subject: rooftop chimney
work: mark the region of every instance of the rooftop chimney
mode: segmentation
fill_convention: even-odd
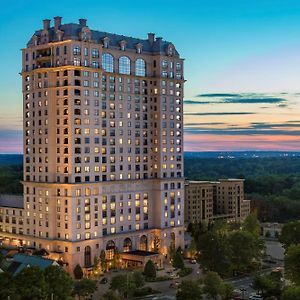
[[[48,30],[50,27],[50,20],[48,19],[44,19],[43,22],[43,28],[44,30]]]
[[[155,34],[153,33],[148,33],[148,40],[151,46],[154,42]]]
[[[79,24],[84,27],[88,26],[87,25],[87,20],[85,19],[79,19]]]
[[[62,17],[57,16],[55,17],[54,18],[54,27],[55,31],[58,30],[61,25],[61,21]]]

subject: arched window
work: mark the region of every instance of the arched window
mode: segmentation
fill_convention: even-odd
[[[138,76],[145,76],[146,74],[146,64],[144,60],[142,59],[137,59],[135,63],[135,75]]]
[[[115,247],[116,249],[114,241],[111,240],[107,242],[106,249],[106,256],[107,260],[109,260],[113,259],[115,252]]]
[[[105,54],[102,54],[102,67],[104,71],[109,72],[113,72],[114,70],[114,59],[112,55],[107,53],[103,53]]]
[[[148,249],[148,241],[146,236],[144,235],[142,236],[141,236],[139,244],[139,250],[143,251],[147,251]]]
[[[85,248],[84,255],[84,261],[85,267],[90,267],[92,265],[91,256],[91,248],[90,246],[86,246]]]
[[[130,238],[126,238],[124,241],[123,246],[123,252],[128,252],[132,250],[132,242]]]
[[[125,74],[130,75],[130,59],[128,57],[124,56],[123,56],[119,58],[119,73],[121,74]]]

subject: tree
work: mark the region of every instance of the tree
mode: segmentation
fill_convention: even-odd
[[[106,254],[104,250],[103,249],[100,253],[100,263],[102,271],[103,272],[105,272],[107,269],[107,265]]]
[[[253,288],[263,295],[264,298],[273,297],[280,298],[281,293],[283,285],[282,278],[282,274],[279,272],[273,272],[273,273],[266,275],[256,275],[253,280]]]
[[[48,297],[54,300],[63,300],[68,299],[68,298],[71,294],[73,287],[73,281],[69,274],[64,271],[61,266],[48,266],[44,271],[46,286]],[[53,295],[53,298],[50,297]]]
[[[9,274],[11,273],[3,272],[4,273],[0,273],[0,299],[10,299],[8,298],[16,300],[20,299],[20,295],[17,294],[16,286],[15,281],[11,275]]]
[[[79,300],[82,298],[80,297],[86,297],[93,294],[97,289],[96,282],[92,280],[87,278],[84,278],[80,280],[75,282],[73,293],[73,294],[78,296],[79,298]]]
[[[292,245],[288,248],[284,258],[285,272],[286,277],[291,280],[291,281],[297,285],[300,285],[300,244],[296,245]]]
[[[188,250],[190,257],[194,258],[197,252],[197,250],[196,243],[194,239],[193,238],[189,246]]]
[[[186,281],[182,281],[182,282],[179,286],[176,296],[176,299],[179,300],[201,300],[202,298],[202,290],[198,282],[197,281],[187,280]]]
[[[281,300],[299,300],[300,298],[300,286],[291,286],[284,289],[284,290],[282,294]]]
[[[287,250],[291,244],[299,244],[300,242],[300,221],[293,221],[295,222],[290,222],[286,224],[282,227],[282,229],[281,233],[279,237],[279,241],[283,244],[283,247]]]
[[[78,263],[75,267],[73,272],[75,279],[82,279],[83,277],[83,271],[80,265]]]
[[[134,282],[136,287],[139,288],[143,287],[145,283],[145,280],[143,275],[142,272],[138,271],[135,271],[134,273],[133,271],[132,278]]]
[[[44,275],[42,270],[38,267],[34,266],[30,266],[25,268],[15,276],[16,288],[18,294],[22,296],[21,300],[35,300],[44,299],[47,294],[47,288]]]
[[[108,291],[103,295],[102,300],[123,300],[123,298],[119,293],[118,291],[110,290]]]
[[[258,260],[260,258],[263,247],[262,241],[257,239],[257,237],[247,231],[243,231],[235,231],[230,234],[229,239],[230,254],[229,255],[233,270],[239,271],[244,270],[251,265],[254,260]]]
[[[222,297],[222,299],[232,299],[233,295],[234,289],[232,285],[228,283],[224,283],[224,293]]]
[[[117,290],[120,294],[121,295],[127,298],[128,297],[132,295],[136,289],[136,286],[132,276],[131,275],[127,273],[128,274],[122,274],[114,276],[112,279],[110,287],[113,290]]]
[[[120,268],[120,254],[118,248],[115,248],[115,250],[112,262],[112,267],[114,268],[118,268],[116,269]]]
[[[197,242],[197,247],[201,254],[198,258],[199,263],[205,268],[209,270],[217,272],[221,274],[227,274],[230,266],[229,255],[229,246],[227,237],[228,233],[226,232],[216,230],[214,228],[202,233],[196,238]]]
[[[260,235],[260,225],[257,217],[257,213],[256,211],[248,215],[243,224],[243,229],[248,232],[257,237]]]
[[[224,283],[220,276],[215,272],[208,272],[204,278],[204,286],[203,290],[205,294],[207,294],[210,298],[214,299],[218,299],[219,296],[224,297],[224,296],[226,292],[226,288]]]
[[[146,264],[145,263],[144,271],[145,272],[143,272],[146,277],[151,278],[156,278],[156,269],[154,264],[152,260],[148,260]]]
[[[176,268],[183,269],[184,267],[184,261],[182,256],[180,252],[178,251],[176,251],[173,257],[173,259],[172,264],[174,268]]]
[[[92,267],[93,275],[96,276],[98,275],[99,271],[100,261],[99,257],[95,256],[94,257],[93,265]]]

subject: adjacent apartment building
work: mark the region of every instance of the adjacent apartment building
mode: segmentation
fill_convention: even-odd
[[[8,199],[0,200],[0,236],[4,243],[44,249],[65,263],[69,271],[73,270],[76,264],[86,267],[91,266],[93,258],[105,250],[108,261],[112,259],[116,250],[121,253],[131,252],[135,250],[150,251],[158,250],[165,255],[171,243],[183,247],[184,227],[183,120],[183,60],[172,43],[150,33],[146,40],[89,29],[86,19],[80,19],[78,23],[62,24],[62,17],[55,17],[53,27],[50,20],[43,20],[43,28],[35,32],[22,52],[22,79],[24,122],[24,197],[12,208]]]
[[[242,222],[250,213],[250,200],[244,200],[244,179],[221,179],[217,182],[203,181],[187,181],[185,187],[185,207],[184,211],[185,217],[185,221],[189,223],[201,222],[205,221],[210,222],[219,219],[223,219],[234,222]]]

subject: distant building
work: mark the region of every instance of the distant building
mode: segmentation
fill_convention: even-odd
[[[189,223],[201,222],[205,221],[210,222],[219,219],[223,219],[234,222],[242,222],[250,213],[250,200],[244,200],[244,179],[221,179],[215,182],[205,181],[187,181],[185,185],[185,221]]]
[[[172,43],[149,33],[146,40],[89,29],[86,19],[80,19],[78,23],[62,24],[61,17],[55,17],[53,27],[48,20],[44,20],[42,28],[35,31],[23,50],[22,72],[24,143],[24,175],[23,179],[24,197],[15,205],[15,199],[1,199],[0,204],[0,237],[4,244],[45,249],[64,262],[68,271],[72,272],[77,263],[90,269],[94,257],[99,255],[104,249],[108,262],[112,260],[116,252],[131,252],[131,258],[141,253],[132,251],[154,251],[155,242],[161,254],[166,254],[171,243],[178,247],[184,246],[184,213],[183,134],[183,60]]]

